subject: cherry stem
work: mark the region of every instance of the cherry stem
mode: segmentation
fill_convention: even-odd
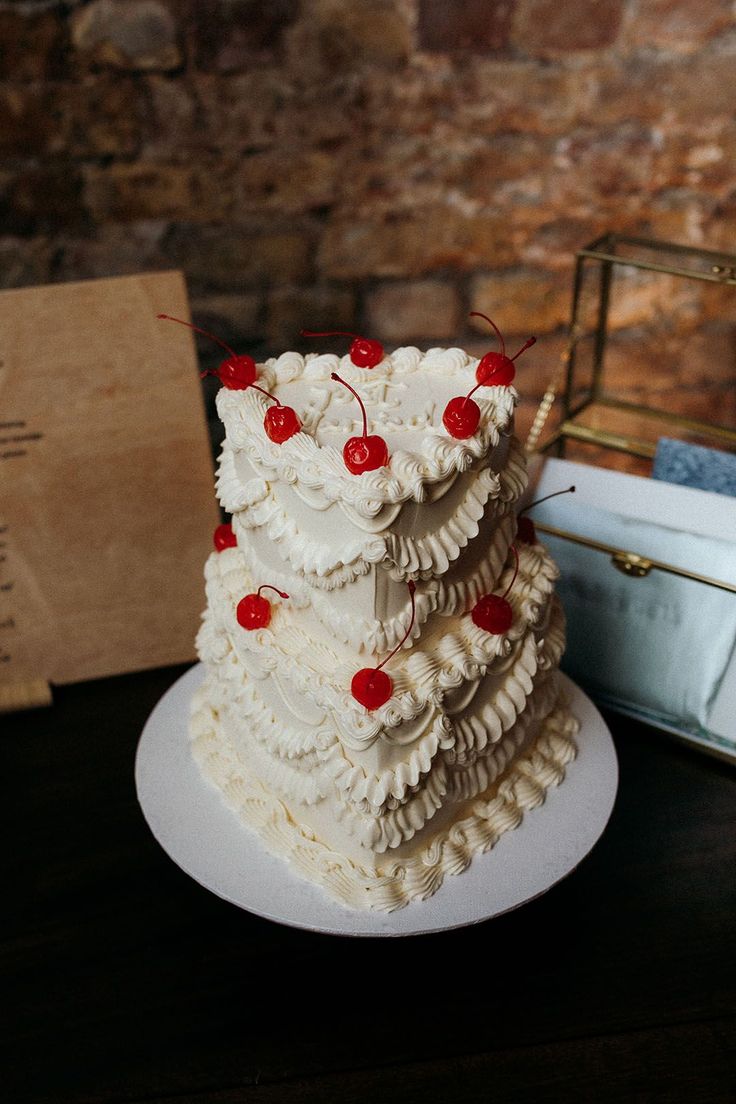
[[[282,405],[279,399],[274,395],[258,385],[254,383],[249,383],[245,389],[253,388],[263,394],[274,402],[277,406],[281,407]],[[219,369],[208,369],[200,373],[200,378],[204,379],[206,376],[211,375],[219,377]]]
[[[360,396],[350,384],[339,376],[338,374],[333,372],[329,377],[333,380],[339,382],[349,389],[357,400],[361,408],[363,420],[363,433],[362,435],[364,438],[368,436],[367,423],[367,418],[365,406]]]
[[[250,383],[247,388],[253,388],[272,400],[277,406],[281,406],[282,404],[276,396],[259,386],[254,383]]]
[[[465,397],[465,403],[469,400],[474,392],[479,389],[482,384],[481,382],[477,383]]]
[[[264,589],[271,589],[275,591],[281,598],[288,599],[289,595],[286,593],[279,590],[275,587],[269,584],[263,584],[259,586],[256,593],[260,598],[261,591]]]
[[[574,493],[576,490],[575,484],[570,486],[571,487],[551,493],[536,500],[524,508],[521,512],[523,514],[541,503],[557,496],[569,493]]]
[[[327,331],[323,332],[311,331],[302,329],[300,332],[300,336],[313,337],[346,336],[348,336],[359,339],[360,335],[344,331]]]
[[[513,357],[509,358],[514,361],[524,352],[529,348],[535,344],[537,340],[536,337],[530,337]]]
[[[415,600],[414,598],[416,586],[413,580],[408,580],[408,586],[411,603],[411,618],[405,634],[396,646],[375,669],[379,670],[396,654],[406,641],[412,629],[415,619]]]
[[[237,356],[234,350],[222,340],[211,333],[189,322],[164,314],[159,314],[155,317],[159,319],[168,320],[183,325],[208,338],[223,348],[233,357]]]
[[[487,321],[495,331],[501,343],[501,352],[505,357],[505,341],[500,331],[494,322],[489,317],[482,313],[473,311],[474,312],[470,312],[470,317],[475,316],[480,317]]]
[[[510,547],[514,554],[515,558],[515,570],[511,581],[501,598],[505,599],[511,590],[516,580],[519,570],[519,554],[514,544],[511,544]]]

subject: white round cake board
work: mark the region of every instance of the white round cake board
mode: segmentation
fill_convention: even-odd
[[[568,765],[562,785],[548,789],[544,804],[526,813],[520,826],[505,833],[488,853],[476,855],[464,873],[447,877],[437,894],[391,913],[355,911],[342,906],[323,891],[293,873],[287,862],[268,854],[255,833],[242,824],[221,799],[219,791],[201,776],[190,752],[188,733],[190,698],[205,674],[202,665],[194,666],[171,687],[155,707],[144,728],[137,751],[135,773],[138,798],[145,817],[157,841],[178,866],[208,890],[242,908],[276,922],[325,933],[356,936],[402,936],[446,930],[480,922],[513,909],[537,897],[575,869],[601,836],[613,807],[619,775],[616,754],[608,728],[590,699],[566,677],[560,675],[571,696],[572,711],[580,723],[577,758]]]

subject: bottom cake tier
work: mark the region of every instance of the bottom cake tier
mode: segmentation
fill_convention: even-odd
[[[290,863],[296,874],[320,886],[346,907],[390,911],[435,894],[447,875],[462,873],[475,855],[490,850],[505,832],[519,826],[525,813],[543,803],[547,789],[562,782],[567,764],[575,757],[577,725],[559,688],[556,672],[551,670],[536,689],[511,731],[504,736],[503,764],[488,787],[465,798],[461,790],[446,792],[434,817],[401,846],[380,852],[345,846],[346,838],[340,824],[340,810],[328,800],[283,799],[257,776],[257,759],[248,754],[248,743],[233,738],[220,680],[212,671],[193,698],[191,723],[192,751],[202,773],[220,792],[224,800],[245,826],[256,831],[267,850]]]

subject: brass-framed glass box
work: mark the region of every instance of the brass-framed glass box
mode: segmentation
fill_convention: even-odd
[[[563,366],[551,389],[562,397],[557,422],[539,448],[559,456],[571,456],[644,474],[655,453],[658,438],[667,435],[736,452],[736,255],[608,232],[576,254],[571,319]],[[532,431],[530,443],[536,447],[550,404],[549,393]],[[632,460],[616,464],[602,458],[602,449],[628,455]]]
[[[579,482],[608,488],[602,497],[590,491],[547,503],[534,518],[562,569],[560,591],[570,619],[568,671],[605,704],[653,723],[732,761],[736,761],[736,498],[677,489],[678,480],[658,470],[662,443],[707,446],[713,456],[736,452],[736,255],[609,232],[577,253],[568,339],[558,371],[542,401],[527,441],[527,451],[563,459]],[[559,467],[552,478],[555,488],[575,480]],[[691,533],[700,507],[712,520]],[[618,639],[618,647],[603,653],[602,638]],[[682,705],[700,697],[699,708]],[[653,480],[625,480],[655,474]],[[652,503],[650,516],[639,505]]]

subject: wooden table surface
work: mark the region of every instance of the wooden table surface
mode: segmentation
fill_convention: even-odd
[[[622,776],[617,804],[605,835],[579,869],[541,898],[513,913],[469,929],[406,939],[340,939],[282,927],[245,913],[201,889],[170,861],[151,836],[137,805],[132,771],[137,740],[150,709],[183,669],[179,667],[61,688],[51,709],[0,718],[8,824],[4,848],[8,870],[2,960],[7,1013],[3,1029],[2,1101],[15,1102],[273,1102],[531,1102],[733,1102],[736,1097],[734,1070],[736,771],[632,721],[606,715],[617,745]]]

